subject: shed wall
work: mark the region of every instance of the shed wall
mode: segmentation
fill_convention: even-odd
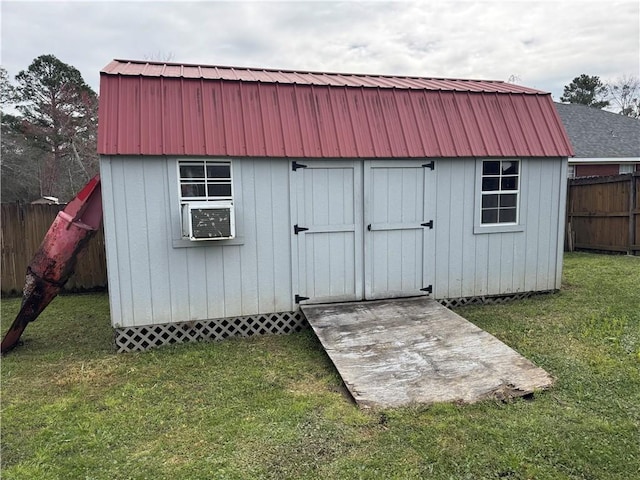
[[[236,159],[233,164],[237,238],[230,241],[185,242],[180,240],[179,206],[172,193],[177,190],[176,159],[169,157],[101,157],[101,173],[103,188],[104,218],[112,323],[116,327],[158,324],[293,310],[291,295],[291,273],[288,169],[291,163],[282,160],[266,160]]]
[[[521,292],[553,290],[559,288],[562,265],[562,245],[566,189],[566,160],[550,159],[523,159],[521,179],[520,222],[524,228],[520,231],[495,233],[474,233],[475,183],[477,176],[475,159],[448,161],[439,159],[436,164],[437,183],[436,206],[436,229],[434,297],[439,298],[452,298],[507,294]]]
[[[103,156],[101,161],[106,245],[112,322],[115,327],[135,326],[288,311],[298,307],[293,303],[290,202],[291,162],[286,159],[233,159],[233,176],[238,238],[228,241],[189,242],[180,239],[180,214],[177,199],[176,157],[157,157]],[[435,249],[424,254],[434,255],[435,271],[433,287],[435,298],[453,298],[551,290],[560,287],[566,182],[566,159],[523,159],[521,179],[521,231],[494,233],[473,233],[476,200],[477,160],[470,159],[436,159],[435,226]]]

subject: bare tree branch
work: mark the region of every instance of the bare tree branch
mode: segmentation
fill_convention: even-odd
[[[640,118],[640,80],[637,76],[629,75],[623,75],[607,85],[608,98],[611,104],[620,114],[636,118]]]

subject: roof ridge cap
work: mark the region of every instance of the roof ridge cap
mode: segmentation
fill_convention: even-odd
[[[292,74],[303,74],[354,77],[388,78],[397,79],[412,79],[440,81],[477,82],[501,84],[511,84],[503,80],[491,79],[448,77],[409,75],[402,75],[371,73],[341,72],[322,71],[299,69],[284,69],[269,67],[247,67],[198,63],[192,63],[146,60],[120,59],[115,57],[110,64],[116,62],[143,65],[169,66],[176,67],[211,68],[233,70],[238,70]]]

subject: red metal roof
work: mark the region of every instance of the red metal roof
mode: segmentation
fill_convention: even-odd
[[[572,149],[549,94],[528,88],[495,81],[465,80],[281,71],[240,68],[123,61],[113,60],[101,73],[98,150],[100,154],[159,155],[185,155],[322,158],[389,158],[530,156],[535,157],[572,156]]]

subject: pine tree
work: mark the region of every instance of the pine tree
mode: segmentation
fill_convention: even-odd
[[[564,87],[563,95],[560,99],[562,102],[569,103],[581,104],[601,109],[606,107],[610,104],[605,98],[607,94],[607,86],[602,82],[598,76],[591,76],[583,74],[578,77],[574,78],[570,84]]]
[[[56,196],[64,200],[72,197],[90,177],[97,173],[98,165],[96,150],[97,112],[97,95],[85,82],[77,69],[61,61],[53,55],[43,55],[36,58],[27,69],[16,75],[17,86],[16,90],[17,108],[22,114],[24,133],[33,147],[40,151],[42,165],[40,180],[42,194]]]

